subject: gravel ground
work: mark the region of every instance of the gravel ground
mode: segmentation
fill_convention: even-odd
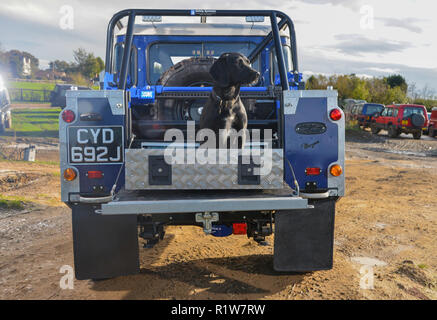
[[[96,282],[88,281],[74,281],[74,290],[61,290],[59,284],[61,278],[60,267],[73,264],[70,212],[68,208],[59,202],[59,176],[54,175],[58,170],[57,165],[16,162],[0,162],[0,170],[16,176],[29,177],[36,173],[41,176],[30,184],[24,179],[0,179],[0,187],[4,196],[19,196],[28,199],[23,210],[0,210],[0,299],[422,299],[437,299],[437,240],[436,198],[437,190],[437,159],[435,155],[437,139],[423,139],[418,141],[404,137],[389,140],[385,135],[373,136],[368,132],[348,132],[346,151],[346,196],[337,203],[334,255],[334,269],[326,271],[294,274],[278,274],[272,271],[272,245],[260,246],[243,236],[220,238],[205,236],[199,227],[167,227],[166,238],[152,249],[140,249],[141,273],[136,275]],[[374,289],[363,289],[360,285],[364,263],[373,266]],[[273,244],[272,237],[267,240]]]

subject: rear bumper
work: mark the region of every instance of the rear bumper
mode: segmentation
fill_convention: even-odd
[[[305,209],[309,208],[307,199],[296,197],[269,196],[256,198],[246,197],[222,198],[215,197],[211,198],[183,199],[168,200],[160,199],[150,199],[127,201],[113,201],[102,205],[100,210],[97,212],[103,215],[127,215],[150,214],[187,213],[210,212],[241,212],[260,211],[283,210]]]

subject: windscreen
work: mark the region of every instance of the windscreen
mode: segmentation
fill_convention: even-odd
[[[148,67],[149,83],[153,85],[157,83],[162,74],[172,66],[185,59],[196,57],[211,57],[218,58],[222,53],[231,52],[238,52],[246,56],[249,55],[256,45],[250,42],[234,42],[230,43],[208,42],[201,42],[197,43],[157,43],[150,46],[148,53]],[[259,60],[258,58],[251,66],[260,72]]]
[[[403,117],[406,118],[412,115],[413,114],[419,114],[424,115],[424,113],[423,108],[415,107],[405,107],[404,110]]]
[[[385,108],[381,105],[373,105],[367,104],[365,110],[365,115],[372,115],[376,113],[379,113]]]

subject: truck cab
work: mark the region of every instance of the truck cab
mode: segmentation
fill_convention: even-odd
[[[337,105],[337,93],[333,90],[306,91],[298,66],[296,36],[292,20],[284,13],[276,11],[240,10],[154,10],[128,9],[115,14],[108,25],[105,71],[100,91],[68,91],[67,105],[60,116],[61,198],[72,210],[76,278],[81,279],[110,277],[138,272],[138,237],[143,239],[147,247],[155,245],[165,234],[165,228],[170,225],[193,225],[201,227],[208,236],[229,236],[242,233],[260,243],[275,230],[273,265],[276,271],[306,271],[332,268],[335,203],[344,193],[344,114]],[[261,75],[257,84],[240,88],[239,94],[247,110],[249,134],[244,149],[202,149],[203,138],[198,125],[203,106],[210,97],[215,83],[208,71],[219,55],[226,52],[237,52],[247,56],[253,66]],[[187,18],[188,22],[162,23],[164,18]],[[245,19],[239,23],[215,22],[228,19]]]

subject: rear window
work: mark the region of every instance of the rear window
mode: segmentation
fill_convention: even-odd
[[[420,114],[424,116],[424,112],[423,108],[417,107],[406,107],[404,108],[403,117],[405,118],[411,116],[413,114]]]
[[[385,108],[381,105],[366,105],[366,107],[364,111],[365,113],[365,115],[372,115],[376,113],[379,113]]]
[[[249,55],[256,46],[253,42],[231,42],[227,43],[217,42],[191,42],[189,43],[156,43],[151,45],[148,51],[148,70],[149,82],[152,84],[156,84],[162,74],[174,65],[183,60],[194,57],[211,57],[218,58],[222,53],[229,52],[238,52],[246,56]],[[260,69],[259,57],[252,64],[253,68],[259,71]]]

